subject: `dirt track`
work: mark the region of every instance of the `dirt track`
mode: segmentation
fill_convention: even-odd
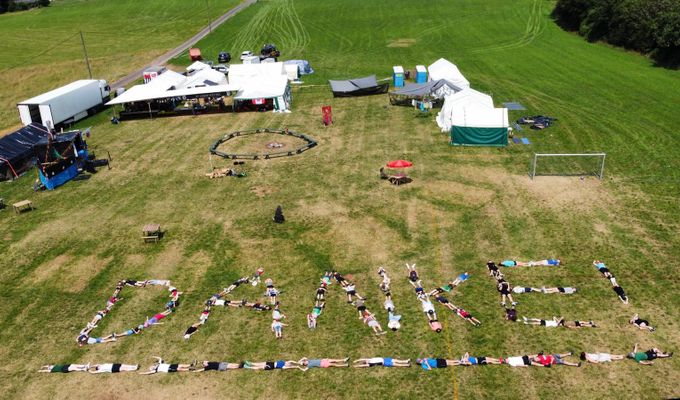
[[[257,0],[246,0],[211,22],[210,26],[204,28],[199,32],[173,49],[165,53],[144,66],[132,72],[110,85],[113,89],[126,86],[140,78],[143,73],[149,66],[156,65],[163,65],[169,60],[182,53],[210,33],[212,29],[216,28],[242,10],[257,2]]]

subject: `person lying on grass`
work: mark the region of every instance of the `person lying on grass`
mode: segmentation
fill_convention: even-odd
[[[544,259],[546,260],[532,261],[529,262],[529,266],[558,266],[562,263],[560,259]]]
[[[388,312],[388,325],[387,323],[388,328],[395,332],[400,329],[401,326],[400,321],[402,317],[401,315],[396,315],[392,311]]]
[[[490,276],[494,276],[494,273],[499,272],[499,270],[496,264],[492,260],[488,260],[486,265]]]
[[[653,365],[653,360],[659,358],[667,358],[672,356],[673,352],[669,353],[665,353],[657,348],[652,348],[644,352],[638,352],[638,344],[636,343],[633,348],[632,352],[627,355],[627,358],[632,359],[638,363],[644,365]]]
[[[244,362],[244,369],[264,370],[268,371],[278,369],[291,369],[295,368],[299,369],[304,370],[298,361],[292,361],[276,360],[278,361],[254,362],[250,362],[248,361]]]
[[[449,366],[456,366],[462,363],[458,360],[452,360],[440,358],[416,358],[416,364],[421,366],[425,370],[430,370],[438,368],[445,368]]]
[[[361,319],[363,318],[363,314],[367,309],[365,305],[365,303],[363,299],[358,299],[354,302],[354,306],[355,305],[359,315],[359,319]]]
[[[470,356],[470,354],[466,352],[460,359],[460,365],[470,366],[477,365],[486,365],[491,364],[498,365],[502,364],[502,359],[498,358],[493,358],[484,356],[480,357],[476,357]]]
[[[424,296],[424,297],[420,299],[423,312],[424,312],[430,322],[431,321],[438,319],[437,318],[433,303],[430,300],[428,296]]]
[[[628,304],[629,300],[622,287],[617,284],[616,284],[613,288],[618,297],[623,303],[624,304]]]
[[[563,359],[572,355],[572,353],[556,354],[545,354],[541,352],[532,360],[538,363],[545,367],[550,367],[553,365],[563,365],[577,367],[581,366],[580,362],[576,363],[570,362]]]
[[[153,356],[157,361],[151,366],[150,366],[148,371],[144,372],[140,372],[139,374],[144,375],[149,375],[157,373],[167,373],[184,372],[188,372],[194,370],[194,364],[171,364],[165,363],[163,359],[157,356]]]
[[[347,285],[342,288],[346,291],[347,299],[347,303],[351,304],[352,302],[353,304],[353,296],[360,300],[364,300],[364,298],[357,294],[356,290],[356,287],[354,283],[348,283]]]
[[[545,294],[556,293],[567,294],[571,294],[576,293],[577,289],[573,287],[559,287],[547,288],[543,287],[543,288],[539,290],[541,291]]]
[[[272,312],[272,319],[275,320],[279,320],[279,321],[287,317],[286,316],[286,315],[281,312],[280,309],[280,303],[277,301]]]
[[[525,266],[529,266],[532,264],[529,262],[524,262],[513,260],[504,260],[500,262],[497,264],[507,267]]]
[[[279,291],[274,287],[273,280],[269,278],[265,280],[265,287],[266,285],[265,295],[269,298],[270,302],[271,306],[272,305],[276,304]]]
[[[593,264],[598,270],[605,278],[609,278],[613,276],[606,266],[604,262],[597,260],[593,260]]]
[[[502,359],[504,363],[512,367],[519,367],[538,366],[543,367],[543,365],[533,360],[539,355],[537,354],[533,355],[528,355],[509,357]]]
[[[91,366],[88,372],[92,374],[107,373],[130,372],[137,371],[140,365],[134,365],[114,363],[106,363],[104,364],[95,364]]]
[[[390,288],[391,280],[388,275],[384,267],[379,267],[378,271],[378,275],[382,278],[382,280],[379,286],[382,292],[386,294],[390,292]]]
[[[541,288],[527,287],[522,287],[516,286],[512,288],[512,292],[517,294],[526,293],[537,292],[541,292],[542,290]]]
[[[446,292],[448,293],[452,291],[456,287],[469,278],[470,274],[466,272],[457,277],[457,278],[451,281],[444,285],[433,290],[428,294],[431,296],[435,296],[442,293]]]
[[[481,325],[481,322],[465,310],[459,307],[455,307],[455,311],[457,315],[471,323],[473,326],[477,326]]]
[[[99,344],[104,343],[115,342],[116,340],[115,333],[107,336],[94,338],[90,337],[87,335],[82,335],[78,337],[78,343],[80,347],[86,345]]]
[[[330,359],[326,358],[322,359],[312,359],[304,357],[298,361],[303,371],[313,368],[329,368],[333,367],[340,368],[349,367],[348,358],[340,359]]]
[[[640,329],[643,330],[647,330],[651,332],[652,332],[656,331],[654,327],[650,326],[649,321],[642,319],[640,319],[637,313],[633,315],[629,321],[629,323],[634,325]]]
[[[288,325],[283,323],[278,320],[273,320],[272,324],[271,325],[271,329],[274,333],[276,338],[278,339],[282,339],[282,331],[283,327]]]
[[[204,324],[204,321],[200,321],[198,322],[193,324],[186,330],[184,336],[182,337],[186,340],[188,340],[193,334],[197,332],[199,327]]]
[[[143,325],[139,325],[139,326],[131,328],[121,333],[118,333],[114,334],[114,337],[119,337],[130,336],[141,333],[142,329],[143,329]]]
[[[361,358],[353,361],[353,366],[356,368],[363,368],[379,366],[390,367],[410,367],[410,359],[405,360],[401,359],[385,358],[375,357],[373,358]]]
[[[38,372],[43,373],[58,373],[81,372],[86,372],[90,369],[90,364],[51,364],[42,366]]]
[[[622,360],[626,357],[623,355],[615,355],[607,353],[588,353],[582,352],[580,355],[580,359],[587,362],[596,364],[610,362],[620,360]]]
[[[244,363],[234,363],[222,362],[206,361],[201,362],[201,368],[196,369],[192,372],[216,371],[223,371],[243,368]]]
[[[554,327],[563,326],[565,321],[562,317],[557,317],[553,316],[553,318],[549,320],[540,319],[523,317],[524,324],[531,325],[539,325],[547,327]]]
[[[363,316],[364,323],[366,323],[373,330],[376,335],[382,335],[387,333],[383,331],[381,326],[373,314],[366,310],[365,309]]]
[[[407,271],[409,282],[415,287],[422,287],[422,283],[420,280],[418,273],[416,269],[416,264],[406,264]]]

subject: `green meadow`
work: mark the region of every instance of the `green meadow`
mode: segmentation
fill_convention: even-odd
[[[130,121],[111,126],[107,111],[80,124],[92,127],[91,152],[112,155],[112,167],[49,192],[32,192],[33,170],[14,182],[0,183],[0,195],[11,207],[0,212],[0,377],[6,398],[416,398],[666,398],[679,396],[680,362],[676,356],[645,367],[628,360],[602,365],[545,368],[459,367],[425,372],[421,368],[258,371],[140,375],[37,374],[42,364],[116,362],[149,366],[158,355],[170,362],[296,360],[300,358],[425,357],[458,358],[466,352],[480,356],[503,357],[549,352],[606,352],[626,355],[635,343],[672,352],[680,347],[678,281],[675,263],[680,256],[680,136],[680,73],[655,67],[647,58],[580,38],[557,27],[549,17],[554,2],[538,0],[435,0],[425,3],[397,0],[358,1],[262,0],[231,19],[198,44],[204,53],[256,51],[265,43],[276,43],[285,59],[308,59],[316,72],[294,88],[291,114],[245,113]],[[523,130],[533,144],[496,148],[452,148],[433,120],[437,112],[424,115],[408,107],[390,106],[387,96],[333,98],[326,80],[365,76],[390,77],[392,65],[429,65],[441,56],[455,62],[474,88],[492,95],[495,103],[518,101],[529,109],[510,116],[543,114],[559,118],[556,125],[543,131]],[[111,294],[118,280],[123,279],[170,279],[183,293],[180,307],[160,325],[114,343],[77,348],[75,337]],[[0,29],[15,32],[29,13],[71,16],[75,21],[90,15],[137,18],[171,10],[175,16],[152,21],[173,28],[158,47],[102,27],[101,41],[117,42],[114,53],[128,59],[107,76],[118,76],[140,64],[134,54],[156,55],[199,30],[201,2],[144,2],[144,16],[126,1],[56,2],[49,9],[0,16]],[[273,339],[270,314],[241,309],[214,309],[204,327],[188,341],[181,339],[186,327],[197,321],[205,299],[260,266],[283,292],[280,298],[287,324],[282,341]],[[290,129],[314,137],[320,145],[302,154],[277,160],[248,161],[238,166],[207,154],[210,143],[227,132],[265,127]],[[391,274],[393,300],[403,318],[401,331],[374,337],[336,284],[330,287],[326,308],[314,331],[305,324],[321,274],[332,269],[351,275],[384,328],[387,322],[376,270],[381,265]],[[598,328],[576,330],[556,329],[506,322],[486,260],[539,259],[561,257],[563,266],[504,269],[508,281],[517,286],[575,286],[578,294],[515,294],[519,316],[594,320]],[[472,276],[448,298],[483,321],[477,328],[436,305],[444,330],[439,335],[430,330],[406,276],[405,263],[416,263],[425,287],[431,290],[467,270]],[[121,301],[92,334],[101,336],[135,326],[162,309],[168,294],[157,288],[124,288]],[[607,152],[604,178],[570,176],[527,177],[533,153]],[[387,160],[412,160],[411,183],[397,187],[379,179],[378,170]],[[591,263],[603,259],[631,299],[623,305]],[[141,226],[159,222],[166,235],[157,245],[141,242]],[[216,167],[231,167],[248,174],[243,178],[207,179],[212,164]],[[30,68],[64,82],[77,77],[33,61]],[[237,288],[232,300],[265,298],[263,286]],[[69,35],[74,24],[47,17],[39,26]],[[643,333],[627,323],[634,312],[649,320],[658,330]],[[13,44],[0,58],[3,69],[25,53]],[[37,209],[16,216],[10,203],[30,198]],[[324,128],[321,123],[321,105],[332,105],[335,124]],[[74,67],[82,62],[75,50],[54,60]],[[287,222],[279,226],[270,222],[277,204],[282,206]],[[265,147],[262,142],[232,143],[235,149]],[[190,62],[184,54],[173,62],[177,71]],[[33,84],[25,81],[15,94],[33,92]],[[97,56],[105,72],[108,49]],[[5,85],[0,91],[3,101],[13,91]],[[219,2],[224,11],[237,2]],[[13,114],[2,122],[19,123]],[[194,23],[178,16],[194,15]]]

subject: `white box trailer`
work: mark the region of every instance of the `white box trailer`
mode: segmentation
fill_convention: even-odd
[[[54,128],[60,125],[74,122],[93,114],[109,100],[110,88],[105,80],[79,80],[17,104],[21,120],[24,125],[36,122],[49,127]]]

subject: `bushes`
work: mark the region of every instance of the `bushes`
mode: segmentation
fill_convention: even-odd
[[[50,0],[0,0],[0,14],[7,12],[21,11],[26,10],[37,7],[46,7],[50,5]]]
[[[676,0],[558,0],[552,14],[556,22],[565,30],[576,31],[590,41],[597,41],[602,40],[615,45],[634,50],[650,55],[658,64],[670,67],[680,67],[680,1]]]

